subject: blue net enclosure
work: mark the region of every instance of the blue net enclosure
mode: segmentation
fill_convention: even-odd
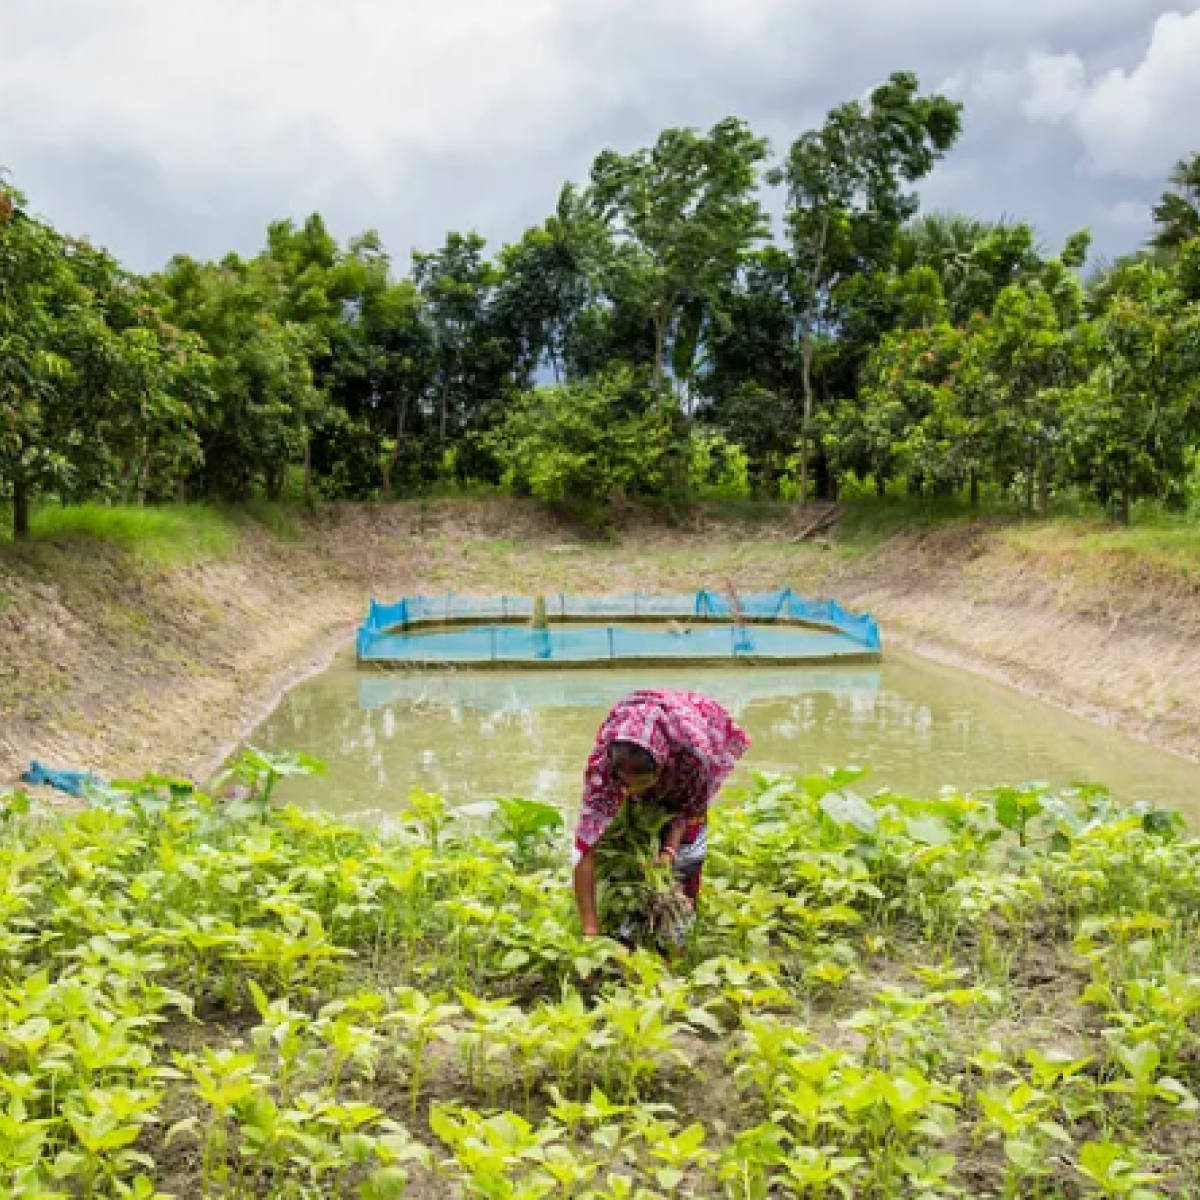
[[[735,595],[703,590],[690,595],[659,596],[636,593],[613,598],[585,598],[557,595],[535,599],[527,597],[471,598],[450,594],[440,597],[411,597],[389,606],[372,601],[369,616],[358,633],[357,651],[360,664],[387,667],[479,666],[520,667],[659,663],[681,665],[772,665],[879,662],[883,654],[879,625],[867,614],[851,614],[834,601],[810,601],[788,591]]]

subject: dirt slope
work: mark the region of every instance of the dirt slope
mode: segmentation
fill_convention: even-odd
[[[1172,565],[1121,552],[1104,553],[1076,547],[1070,532],[1055,526],[1025,528],[986,524],[898,537],[848,572],[840,586],[848,600],[879,615],[893,643],[904,643],[926,655],[982,673],[1188,757],[1200,757],[1200,580]]]
[[[871,551],[794,543],[789,520],[738,522],[695,516],[682,528],[642,519],[627,521],[617,544],[595,543],[527,503],[490,501],[340,507],[305,525],[298,539],[282,540],[261,527],[243,528],[233,557],[168,571],[145,567],[111,546],[78,540],[5,548],[0,565],[0,782],[12,779],[31,758],[122,776],[154,768],[200,775],[270,707],[280,690],[319,666],[351,635],[371,595],[389,599],[413,592],[530,593],[686,590],[733,581],[744,589],[790,586],[869,609],[884,621],[886,637],[999,678],[1187,754],[1200,755],[1200,589],[1185,573],[1135,560],[1074,553],[1061,535],[983,524],[901,535]]]

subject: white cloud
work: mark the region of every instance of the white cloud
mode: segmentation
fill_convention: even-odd
[[[1086,66],[1076,54],[1052,55],[1038,53],[1031,56],[1027,65],[1029,89],[1023,100],[1022,109],[1031,120],[1060,121],[1070,118],[1080,104],[1086,85]]]
[[[1200,134],[1194,117],[1200,110],[1200,8],[1186,12],[1174,11],[1162,14],[1154,24],[1148,45],[1135,65],[1093,72],[1078,53],[1029,52],[1018,65],[985,61],[971,77],[971,93],[981,101],[999,107],[1017,104],[1028,120],[1066,126],[1080,138],[1089,168],[1104,175],[1160,180],[1177,159],[1200,148]]]
[[[286,141],[305,129],[331,132],[349,156],[369,160],[396,141],[419,147],[486,135],[503,140],[514,135],[504,118],[517,112],[550,114],[572,83],[550,41],[555,0],[441,0],[435,5],[380,3],[375,0],[211,0],[182,4],[150,0],[108,0],[104,24],[74,25],[79,2],[48,0],[62,14],[60,38],[22,40],[21,8],[0,12],[0,44],[5,68],[0,78],[0,109],[17,115],[14,134],[61,142],[103,134],[110,143],[149,147],[171,168],[200,173],[213,167],[253,167],[256,153],[275,160],[296,149]]]
[[[1142,234],[1147,233],[1151,225],[1150,214],[1144,205],[1126,201],[1122,201],[1110,207],[1104,215],[1105,222],[1116,229]]]
[[[781,148],[832,104],[860,93],[893,69],[914,68],[930,83],[958,75],[984,110],[1013,107],[1035,123],[1076,129],[1099,164],[1136,151],[1147,164],[1159,153],[1137,112],[1155,113],[1192,95],[1176,26],[1162,20],[1143,65],[1126,74],[1094,75],[1095,46],[1126,48],[1166,6],[1162,0],[905,0],[483,0],[0,0],[0,161],[53,219],[93,233],[141,266],[154,265],[175,248],[210,253],[256,246],[266,217],[323,208],[342,235],[367,225],[380,227],[400,260],[412,244],[430,245],[448,228],[479,227],[491,235],[510,236],[548,211],[564,178],[579,178],[602,145],[633,148],[670,123],[707,124],[732,111],[747,116]],[[975,160],[966,145],[937,184],[940,203],[954,205],[959,185],[987,191],[987,171],[1006,171],[999,138],[1016,136],[1007,126]],[[1031,214],[1038,219],[1054,195],[1029,182]]]
[[[1095,79],[1076,120],[1092,158],[1099,169],[1118,174],[1161,176],[1169,165],[1187,152],[1200,149],[1200,132],[1195,121],[1200,109],[1200,8],[1188,14],[1172,13],[1161,16],[1143,61],[1131,71],[1114,70]]]

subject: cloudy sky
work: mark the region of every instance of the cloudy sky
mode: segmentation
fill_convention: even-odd
[[[1148,211],[1174,161],[1200,146],[1200,0],[692,0],[0,0],[0,163],[37,208],[64,229],[93,236],[138,269],[155,267],[176,251],[206,256],[257,249],[268,220],[320,210],[340,236],[377,227],[402,266],[413,248],[432,248],[449,228],[476,228],[490,238],[511,238],[550,210],[563,180],[584,178],[594,153],[607,146],[631,151],[669,125],[707,126],[731,112],[746,117],[781,150],[833,105],[860,94],[895,69],[908,69],[967,103],[965,139],[925,190],[927,207],[1029,218],[1051,245],[1082,225],[1093,229],[1101,253],[1119,253],[1144,237]]]

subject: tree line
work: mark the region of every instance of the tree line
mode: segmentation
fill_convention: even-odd
[[[34,501],[282,498],[381,499],[484,484],[565,503],[627,496],[702,495],[832,498],[853,489],[1011,498],[1044,513],[1059,494],[1087,495],[1125,519],[1139,498],[1183,505],[1200,434],[1200,154],[1178,166],[1155,213],[1154,243],[1089,274],[1087,233],[1048,253],[1027,224],[918,213],[917,186],[953,148],[962,130],[962,108],[898,72],[866,99],[838,106],[775,161],[768,143],[735,117],[704,131],[673,128],[636,153],[601,152],[584,184],[566,184],[548,218],[493,254],[477,233],[453,233],[400,274],[375,232],[339,244],[320,217],[272,223],[260,254],[205,263],[182,255],[145,277],[35,216],[16,187],[0,182],[0,500],[10,503],[16,535],[26,534]],[[782,220],[767,218],[773,189]]]

